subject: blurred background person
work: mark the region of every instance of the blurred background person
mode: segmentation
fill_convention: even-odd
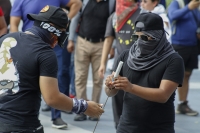
[[[141,0],[141,1],[140,5],[142,10],[141,12],[150,12],[158,14],[161,18],[162,17],[164,24],[164,28],[167,33],[166,32],[167,39],[171,44],[171,27],[169,19],[167,15],[167,13],[165,7],[161,4],[159,4],[160,0]]]
[[[108,17],[114,12],[115,6],[115,0],[83,0],[83,4],[82,9],[72,20],[70,27],[70,31],[68,45],[68,49],[72,52],[74,47],[74,43],[76,42],[75,55],[75,79],[76,97],[78,98],[82,98],[86,100],[88,100],[87,93],[86,95],[87,90],[86,87],[88,75],[89,67],[91,63],[93,79],[93,84],[92,101],[99,102],[101,93],[103,80],[99,78],[98,74],[98,70],[100,63],[103,46],[105,30],[106,30],[106,25]],[[76,115],[74,119],[76,121],[83,121],[87,119],[87,116],[83,114],[79,114],[81,115]],[[100,118],[97,118],[89,117],[89,120],[94,121],[96,121]],[[76,32],[78,34],[77,39],[75,36]]]
[[[198,112],[190,108],[188,104],[188,99],[187,99],[189,92],[189,80],[193,70],[194,69],[198,68],[198,64],[197,37],[197,31],[198,27],[197,22],[198,20],[200,23],[200,12],[198,9],[200,2],[195,0],[182,0],[173,1],[169,6],[168,9],[168,14],[172,27],[172,45],[174,48],[180,55],[183,59],[185,68],[184,79],[182,87],[178,87],[178,93],[179,101],[178,106],[176,110],[176,113],[185,114],[185,115],[194,116],[198,115]],[[178,3],[181,2],[182,4]]]
[[[115,41],[115,59],[114,63],[118,57],[123,51],[131,48],[135,41],[131,37],[134,32],[134,24],[141,10],[140,9],[138,5],[138,1],[136,0],[117,0],[116,3],[116,11],[109,18],[107,22],[106,32],[105,35],[105,39],[102,54],[101,63],[98,71],[101,78],[104,78],[104,74],[106,71],[106,65],[108,57],[108,55],[111,50],[114,39]],[[119,92],[113,97],[112,98],[113,114],[114,118],[115,128],[117,128],[121,114],[122,114],[123,102],[124,91],[123,90],[119,90]],[[113,72],[116,69],[112,69]]]
[[[0,36],[7,33],[7,25],[5,20],[3,11],[1,7],[0,8]]]
[[[9,30],[10,20],[10,16],[11,6],[12,8],[10,0],[0,0],[0,5],[4,13],[5,20],[8,27]]]

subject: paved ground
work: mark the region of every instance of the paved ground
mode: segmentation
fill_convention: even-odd
[[[65,130],[61,130],[55,129],[51,127],[51,121],[50,112],[42,112],[41,110],[40,118],[41,122],[44,126],[44,129],[45,133],[60,133],[64,132],[73,133],[93,133],[94,128],[97,122],[93,122],[89,120],[82,122],[77,122],[73,120],[75,114],[71,114],[71,115],[63,113],[62,112],[62,117],[68,124],[68,128]],[[176,116],[175,129],[176,133],[200,133],[200,115],[196,117],[193,117],[176,114]],[[194,109],[200,112],[200,70],[195,70],[191,78],[190,83],[190,92],[188,97],[189,101],[189,105]],[[111,100],[110,97],[105,107],[105,113],[102,115],[97,127],[95,131],[95,133],[115,133],[115,130],[113,120],[112,108],[111,104]],[[88,97],[90,98],[92,90],[92,88],[91,73],[88,79],[87,89],[88,87]],[[106,96],[102,90],[101,101],[101,103],[104,103],[107,97]],[[176,95],[175,106],[177,105],[177,97]],[[44,104],[42,101],[42,105]]]

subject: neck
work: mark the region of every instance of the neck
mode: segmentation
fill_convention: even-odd
[[[32,34],[40,37],[45,43],[51,44],[54,42],[51,41],[51,37],[52,37],[50,33],[46,30],[36,26],[32,26],[31,28],[26,30],[25,33],[30,34]]]

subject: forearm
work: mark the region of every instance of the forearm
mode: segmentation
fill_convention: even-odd
[[[1,16],[0,19],[0,35],[6,34],[7,32],[7,26],[4,16]]]
[[[168,99],[169,98],[162,89],[158,88],[149,88],[140,86],[133,84],[132,85],[132,89],[128,92],[131,93],[140,97],[149,101],[151,101],[161,103],[165,103]]]
[[[17,32],[18,32],[18,27],[10,27],[10,33]]]
[[[7,33],[7,27],[5,27],[1,29],[0,32],[0,36]]]
[[[14,32],[18,32],[18,28],[21,18],[22,17],[11,16],[10,19],[10,33]]]
[[[170,10],[169,8],[168,13],[170,20],[174,21],[175,19],[176,21],[179,20],[181,18],[183,18],[186,14],[190,12],[189,7],[188,9],[188,5],[180,9],[178,4],[179,3],[175,1],[175,3],[174,1],[170,7],[169,6]]]
[[[67,111],[71,111],[73,106],[73,100],[62,93],[58,92],[58,94],[55,94],[53,97],[49,98],[51,100],[45,101],[49,106],[50,106],[59,110]]]
[[[108,97],[112,97],[116,95],[118,92],[118,90],[116,89],[109,89],[106,85],[105,87],[105,92]]]
[[[107,37],[104,42],[102,53],[101,61],[101,65],[104,65],[105,67],[108,57],[108,55],[111,49],[114,38],[112,37]]]
[[[74,2],[69,4],[68,6],[70,7],[70,11],[69,12],[68,17],[71,19],[77,14],[82,6],[82,2],[79,0],[78,0],[74,1]]]

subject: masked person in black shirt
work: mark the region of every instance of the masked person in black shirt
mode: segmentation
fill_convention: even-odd
[[[120,90],[125,91],[123,105],[123,110],[119,122],[117,129],[117,133],[175,133],[174,129],[175,115],[174,103],[175,91],[177,87],[182,85],[183,78],[184,72],[184,67],[182,58],[174,50],[166,38],[162,19],[159,15],[152,13],[141,13],[135,23],[135,32],[132,37],[132,39],[136,40],[130,49],[125,51],[121,54],[117,60],[115,65],[114,70],[116,70],[117,65],[120,61],[124,62],[121,70],[118,77],[112,83],[113,74],[108,76],[106,79],[106,94],[109,96],[114,96]]]
[[[71,111],[77,114],[81,114],[83,113],[92,117],[97,117],[103,113],[101,105],[91,101],[86,101],[82,99],[79,100],[75,98],[72,99],[59,92],[57,77],[57,69],[58,71],[56,56],[52,48],[57,44],[61,46],[63,45],[66,39],[66,29],[68,25],[68,17],[65,11],[58,7],[46,5],[38,15],[34,14],[28,14],[27,16],[30,20],[34,20],[34,25],[29,29],[24,32],[17,32],[5,35],[0,38],[0,101],[0,133],[20,132],[21,133],[43,133],[43,129],[38,118],[41,101],[41,94],[48,105],[54,108],[65,111]]]

